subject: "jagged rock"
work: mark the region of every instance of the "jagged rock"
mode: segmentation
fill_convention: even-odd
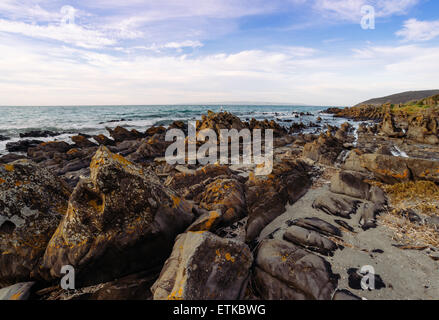
[[[73,142],[74,142],[77,147],[82,148],[87,148],[96,146],[96,144],[87,139],[85,136],[81,135],[77,135],[72,137],[71,138]]]
[[[0,301],[5,300],[28,300],[29,296],[30,296],[32,287],[34,286],[35,282],[21,282],[23,283],[18,283],[8,287],[1,289],[0,290]]]
[[[292,225],[285,232],[283,236],[284,240],[288,241],[312,251],[315,251],[324,255],[332,255],[334,251],[338,248],[334,242],[323,236],[320,233],[300,227],[296,225]]]
[[[27,156],[33,159],[39,158],[42,159],[48,159],[53,158],[54,154],[57,153],[65,153],[70,150],[73,146],[72,146],[67,143],[63,141],[52,141],[50,142],[44,142],[40,144],[35,147],[32,147],[27,150]]]
[[[29,148],[35,147],[39,145],[41,143],[43,143],[43,141],[37,140],[21,140],[17,142],[10,142],[6,144],[6,148],[8,152],[27,152]]]
[[[221,211],[217,210],[215,211],[207,211],[199,216],[188,228],[186,231],[188,232],[190,231],[194,232],[201,231],[211,231],[218,227],[222,221],[222,215]]]
[[[246,198],[248,209],[248,215],[249,217],[246,229],[246,241],[251,241],[257,238],[262,229],[277,217],[285,211],[285,206],[287,203],[292,204],[301,198],[308,190],[311,185],[311,180],[307,173],[308,169],[307,165],[300,161],[292,161],[284,160],[284,161],[274,161],[272,174],[265,176],[259,176],[251,175],[249,179],[246,183]]]
[[[102,134],[98,135],[93,136],[93,139],[100,145],[109,146],[113,146],[117,143],[115,141]]]
[[[141,133],[134,129],[130,131],[122,127],[118,126],[114,129],[106,128],[112,138],[117,142],[121,142],[127,140],[134,140],[144,137]]]
[[[325,135],[326,134],[321,134],[318,139],[312,142],[305,145],[302,153],[303,157],[308,158],[320,163],[328,165],[333,165],[335,161],[343,149],[343,143],[339,140],[333,137],[329,132]]]
[[[148,139],[144,139],[140,145],[137,150],[128,157],[131,161],[138,162],[138,163],[158,157],[164,156],[167,148],[173,142],[167,142],[164,135],[155,135]]]
[[[0,166],[0,286],[10,285],[22,281],[27,281],[34,278],[34,273],[39,270],[39,263],[47,244],[58,225],[67,208],[68,199],[70,195],[70,190],[68,186],[46,169],[42,168],[29,160],[21,160]]]
[[[409,119],[408,129],[406,134],[408,138],[416,141],[421,143],[432,144],[439,144],[438,129],[437,115],[420,115]]]
[[[338,216],[348,219],[350,219],[350,215],[356,213],[358,206],[361,201],[354,200],[348,197],[328,192],[316,198],[313,204],[313,208],[321,210],[326,213],[331,215]]]
[[[239,299],[242,295],[253,259],[250,249],[244,243],[234,240],[221,238],[209,232],[189,232],[178,236],[171,255],[166,262],[158,280],[151,289],[155,300],[171,299],[194,300],[215,300],[219,299],[226,300]]]
[[[154,136],[156,134],[162,134],[166,133],[166,128],[162,126],[154,126],[146,130],[145,135],[148,136]]]
[[[116,143],[116,146],[112,147],[109,148],[113,152],[118,153],[123,156],[127,156],[137,151],[142,142],[140,139],[138,140],[128,140]]]
[[[197,185],[201,183],[207,179],[222,176],[230,176],[234,174],[227,166],[210,164],[196,170],[193,174],[183,173],[177,173],[173,176],[168,177],[166,181],[165,180],[165,185],[177,191],[182,195],[186,193],[189,187]]]
[[[256,288],[262,299],[273,300],[330,300],[332,297],[337,287],[337,278],[332,272],[330,264],[322,258],[286,241],[280,240],[264,240],[261,244],[257,253],[255,270],[253,274],[253,281]]]
[[[394,120],[391,114],[392,113],[387,112],[384,117],[379,129],[379,134],[385,136],[394,138],[398,138],[404,136],[404,134],[401,129],[397,128],[394,123]]]
[[[75,268],[77,287],[108,281],[120,276],[157,267],[165,260],[172,247],[175,236],[186,229],[193,219],[192,208],[185,200],[180,198],[170,189],[163,186],[155,174],[130,162],[121,156],[110,152],[106,147],[101,146],[93,157],[90,167],[90,178],[81,179],[72,194],[67,212],[47,247],[43,261],[42,275],[47,279],[59,278],[62,265],[71,265]]]
[[[200,205],[200,207],[210,211],[222,211],[222,225],[228,225],[239,220],[245,216],[247,211],[244,188],[242,184],[237,179],[221,179],[219,178],[206,186],[205,191],[195,196],[194,201]]]

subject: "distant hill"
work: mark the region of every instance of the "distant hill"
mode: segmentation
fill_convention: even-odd
[[[439,94],[439,90],[426,90],[422,91],[410,91],[391,95],[384,97],[371,99],[360,103],[355,106],[365,105],[369,105],[380,106],[385,103],[398,104],[400,103],[405,104],[412,101],[416,100],[420,100],[426,98]]]

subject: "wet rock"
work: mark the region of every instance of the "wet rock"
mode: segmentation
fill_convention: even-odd
[[[141,140],[129,140],[125,141],[116,143],[116,147],[109,147],[112,152],[118,153],[123,156],[127,156],[136,152],[139,147],[142,144]]]
[[[146,130],[145,135],[148,136],[154,136],[156,134],[162,134],[166,133],[166,128],[162,126],[154,126]]]
[[[20,133],[20,138],[24,138],[33,137],[40,138],[44,137],[45,138],[50,137],[54,137],[60,135],[60,133],[46,130],[35,130],[37,131],[32,131],[24,133]]]
[[[313,208],[321,210],[326,213],[331,215],[338,216],[349,219],[351,214],[356,214],[360,201],[351,199],[351,198],[329,192],[316,198],[313,204]]]
[[[72,137],[71,138],[74,143],[75,143],[76,147],[81,148],[87,148],[97,146],[97,145],[86,138],[85,136],[81,135],[77,135]]]
[[[158,280],[151,289],[155,300],[171,299],[196,300],[226,300],[239,299],[242,295],[253,259],[250,249],[243,243],[235,240],[221,238],[209,232],[198,233],[189,232],[178,236],[171,255],[166,262]]]
[[[274,161],[272,174],[265,176],[257,176],[251,175],[245,186],[246,190],[246,198],[248,209],[248,215],[249,217],[246,229],[247,234],[245,240],[249,242],[257,238],[262,229],[281,214],[285,212],[285,206],[287,203],[292,204],[301,198],[307,192],[311,185],[311,181],[308,175],[308,166],[304,163],[300,161],[292,161],[284,160],[284,161]]]
[[[1,135],[0,136],[0,141],[5,141],[10,140],[10,137],[5,136]]]
[[[200,205],[200,207],[210,211],[222,211],[222,225],[229,225],[239,220],[245,216],[247,211],[244,188],[242,184],[237,179],[221,179],[219,178],[207,185],[205,191],[194,197],[194,201]]]
[[[27,160],[21,160],[4,165],[0,165],[0,252],[0,286],[9,285],[22,281],[27,281],[34,278],[34,273],[39,270],[39,262],[50,239],[58,225],[67,208],[68,199],[70,195],[70,188],[62,181],[47,170],[38,166],[34,163]]]
[[[328,132],[327,134],[321,134],[318,139],[311,143],[307,143],[304,147],[303,154],[302,152],[303,157],[311,159],[314,161],[327,165],[333,165],[335,161],[343,149],[343,143],[339,140],[334,137]]]
[[[43,141],[37,140],[21,140],[17,142],[10,142],[6,144],[6,148],[8,152],[27,152],[29,148],[35,147],[41,143],[43,143]]]
[[[129,159],[132,161],[139,163],[145,162],[146,160],[150,160],[154,158],[164,156],[167,148],[172,142],[165,141],[165,135],[155,135],[148,139],[144,139],[136,151],[132,154],[130,154]]]
[[[116,142],[113,140],[102,134],[98,135],[93,136],[93,139],[100,145],[108,146],[112,146],[116,145]]]
[[[112,138],[117,142],[121,142],[127,140],[135,140],[143,137],[143,135],[136,130],[134,129],[130,131],[122,127],[118,126],[114,129],[106,128]]]
[[[6,164],[15,161],[23,159],[26,159],[27,157],[23,155],[11,153],[8,154],[1,157],[0,158],[0,164]]]
[[[8,287],[1,289],[0,290],[0,301],[5,300],[28,300],[29,296],[30,296],[32,287],[34,286],[35,282],[21,282],[23,283],[18,283]]]
[[[65,153],[73,147],[67,143],[63,141],[52,141],[50,142],[45,142],[41,143],[34,147],[29,148],[27,151],[28,156],[33,159],[38,158],[42,159],[40,158],[48,159],[53,158],[55,153]]]
[[[334,242],[323,236],[320,233],[297,226],[293,225],[286,230],[283,236],[284,240],[288,241],[295,244],[305,248],[306,249],[320,253],[324,255],[332,255],[335,250],[337,250],[338,247]]]
[[[298,246],[282,240],[264,240],[259,247],[257,254],[255,270],[253,276],[253,281],[256,288],[262,299],[275,300],[330,300],[335,292],[337,285],[337,278],[332,272],[330,264],[322,258],[314,254],[308,252]]]
[[[171,250],[175,236],[186,229],[193,220],[192,208],[185,200],[180,198],[170,189],[163,186],[155,174],[130,162],[121,156],[110,152],[106,147],[101,146],[94,156],[90,166],[90,178],[81,179],[72,194],[67,212],[47,247],[43,261],[42,275],[47,279],[59,278],[62,265],[71,265],[75,268],[77,285],[81,287],[111,280],[124,275],[154,268],[162,264]]]

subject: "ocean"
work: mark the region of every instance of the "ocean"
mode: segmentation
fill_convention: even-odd
[[[332,115],[320,113],[331,106],[315,106],[259,105],[162,105],[158,106],[148,105],[140,106],[70,106],[48,107],[39,106],[27,107],[0,107],[0,136],[9,137],[7,141],[0,141],[0,155],[6,153],[6,143],[20,140],[19,134],[35,130],[47,130],[63,133],[59,136],[46,138],[30,138],[44,141],[55,140],[63,140],[71,143],[70,137],[79,133],[93,135],[102,133],[107,134],[106,127],[113,128],[117,126],[122,126],[128,129],[136,129],[142,132],[154,125],[168,125],[177,119],[185,121],[198,119],[209,110],[216,112],[222,111],[228,111],[244,120],[255,118],[259,120],[275,120],[286,126],[290,126],[292,122],[302,122],[306,124],[310,122],[316,122],[317,117],[322,117],[324,123],[339,125],[347,120],[333,118]],[[301,112],[312,113],[312,116],[298,118],[294,115]]]

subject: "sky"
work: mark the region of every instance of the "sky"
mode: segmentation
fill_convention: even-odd
[[[410,90],[439,89],[439,0],[164,0],[0,0],[0,105],[61,105],[186,104],[254,102],[265,102],[333,106],[349,106],[367,99]]]

